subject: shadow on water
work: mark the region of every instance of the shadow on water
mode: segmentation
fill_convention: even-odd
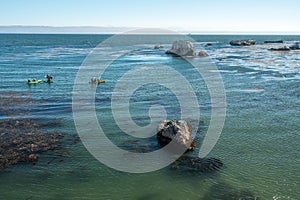
[[[145,153],[154,151],[160,149],[160,147],[157,142],[156,137],[150,137],[152,138],[142,139],[137,139],[127,140],[123,142],[121,142],[118,146],[123,149],[131,152],[140,153]]]
[[[204,195],[203,199],[208,200],[217,200],[215,199],[222,200],[256,200],[260,199],[251,192],[252,191],[245,190],[241,190],[233,187],[225,183],[218,183],[214,185],[209,189],[209,191]]]
[[[166,199],[166,198],[163,194],[155,193],[149,193],[147,194],[142,195],[138,197],[137,196],[137,200],[155,200],[162,199]]]

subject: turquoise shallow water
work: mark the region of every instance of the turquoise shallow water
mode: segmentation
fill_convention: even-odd
[[[222,76],[226,93],[227,105],[227,112],[225,124],[222,134],[217,144],[209,156],[219,158],[226,164],[220,171],[213,173],[198,173],[172,170],[168,167],[157,171],[143,174],[133,174],[116,171],[98,162],[85,148],[81,143],[68,146],[68,156],[61,161],[56,160],[48,164],[50,157],[44,154],[36,165],[20,164],[0,172],[0,199],[238,199],[242,196],[254,196],[260,199],[298,199],[300,195],[298,190],[300,177],[299,134],[300,123],[299,119],[300,95],[299,83],[300,51],[284,52],[271,52],[267,50],[271,45],[265,45],[262,41],[282,39],[288,45],[300,40],[300,36],[191,36],[197,42],[193,43],[197,49],[204,48],[209,54]],[[72,113],[72,97],[73,85],[78,69],[90,51],[110,35],[26,35],[2,34],[0,38],[0,87],[2,91],[12,91],[29,93],[39,104],[33,106],[30,117],[48,121],[60,120],[62,127],[47,127],[69,133],[76,133]],[[141,47],[128,47],[131,52],[121,57],[102,76],[107,82],[97,87],[95,100],[97,115],[100,123],[104,128],[109,138],[117,145],[134,138],[126,136],[113,122],[110,106],[112,90],[120,77],[127,71],[133,69],[147,70],[147,67],[160,64],[171,65],[191,82],[200,102],[201,124],[199,134],[201,138],[206,132],[210,117],[210,104],[209,95],[204,82],[186,62],[180,59],[171,57],[163,53],[170,47],[171,42],[161,43],[166,47],[161,50],[153,50],[154,44],[143,42],[143,37],[138,37]],[[132,118],[137,124],[146,125],[149,121],[148,109],[152,105],[159,104],[165,106],[169,118],[179,118],[180,105],[172,92],[158,85],[149,85],[138,89],[130,101]],[[257,45],[249,47],[232,47],[228,44],[231,39],[253,38],[257,40]],[[45,74],[53,74],[54,84],[40,84],[30,87],[26,83],[28,78],[44,78]],[[213,46],[203,47],[209,41]],[[122,48],[115,48],[114,52],[119,52]],[[173,39],[169,37],[165,36],[167,42]],[[95,89],[87,83],[87,88]],[[1,115],[1,120],[8,117]],[[189,154],[197,155],[197,151]],[[108,53],[104,48],[103,53]]]

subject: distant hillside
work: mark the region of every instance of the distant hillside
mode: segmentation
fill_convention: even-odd
[[[136,28],[122,27],[106,27],[86,26],[72,26],[64,27],[44,26],[21,26],[15,25],[17,26],[0,26],[0,33],[92,33],[90,34],[99,33],[118,33],[135,29]]]

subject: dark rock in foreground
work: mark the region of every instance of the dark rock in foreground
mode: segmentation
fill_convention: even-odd
[[[183,57],[193,57],[195,56],[195,52],[194,47],[192,43],[192,42],[185,40],[179,40],[174,42],[173,41],[172,48],[167,51],[166,50],[166,54],[170,54],[174,56]]]
[[[171,168],[177,170],[197,171],[202,172],[211,172],[219,170],[223,167],[223,163],[220,159],[214,158],[200,158],[196,157],[182,156],[171,165]]]
[[[230,45],[235,46],[246,46],[255,45],[256,41],[254,40],[248,39],[250,40],[234,40],[230,42]]]
[[[192,137],[192,126],[185,121],[183,120],[175,121],[177,120],[163,120],[159,125],[157,131],[157,138],[158,142],[162,147],[166,145],[172,141],[173,140],[175,140],[178,145],[187,149],[188,150],[194,150],[195,146],[195,144]]]

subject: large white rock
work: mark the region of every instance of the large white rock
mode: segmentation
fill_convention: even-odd
[[[157,133],[157,137],[158,141],[161,146],[165,146],[166,145],[173,140],[175,140],[178,145],[182,145],[188,149],[186,150],[194,150],[195,146],[195,144],[192,137],[192,127],[190,124],[183,120],[175,121],[177,120],[163,120],[158,126]]]
[[[172,48],[167,51],[166,54],[171,54],[175,56],[186,57],[191,57],[195,56],[195,52],[194,48],[193,43],[187,40],[179,40],[174,42],[173,41]]]

